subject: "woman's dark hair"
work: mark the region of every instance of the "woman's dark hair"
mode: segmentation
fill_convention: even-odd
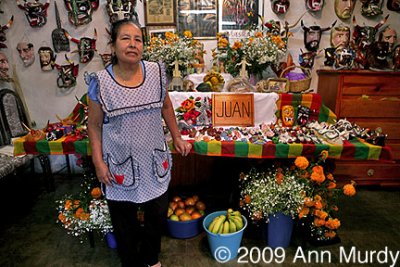
[[[126,24],[131,24],[135,25],[140,29],[141,29],[141,25],[136,21],[131,19],[122,19],[124,20],[119,20],[115,22],[111,25],[110,38],[109,44],[115,44],[119,31],[121,27],[122,26]],[[111,63],[113,64],[117,64],[118,62],[118,60],[114,53],[113,55],[112,53],[111,59]]]

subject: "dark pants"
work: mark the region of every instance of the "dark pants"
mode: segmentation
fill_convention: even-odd
[[[131,267],[153,265],[159,261],[158,256],[161,250],[161,236],[163,227],[166,220],[168,203],[168,194],[164,193],[162,196],[144,203],[139,204],[130,202],[107,200],[110,212],[112,222],[117,243],[117,248],[121,261],[123,267]]]

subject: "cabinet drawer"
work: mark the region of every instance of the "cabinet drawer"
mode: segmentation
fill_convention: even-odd
[[[400,117],[400,100],[393,100],[395,101],[368,98],[370,99],[352,98],[347,98],[342,100],[338,116],[342,118],[347,117],[356,117],[385,118],[396,118]]]
[[[386,96],[400,96],[400,78],[393,76],[343,76],[342,95],[368,95],[375,96],[373,95]]]

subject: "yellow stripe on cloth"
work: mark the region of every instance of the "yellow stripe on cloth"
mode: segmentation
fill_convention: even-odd
[[[329,156],[330,158],[334,158],[339,159],[341,156],[343,149],[343,145],[333,145],[329,144],[329,152],[328,150]]]
[[[303,155],[302,154],[303,149],[303,145],[301,144],[291,144],[289,145],[288,158],[293,158],[299,156]]]
[[[26,138],[22,137],[17,139],[13,141],[14,151],[14,156],[26,155],[26,152],[24,148],[24,143],[25,139]]]
[[[63,154],[63,149],[62,142],[67,138],[64,136],[59,139],[54,141],[50,141],[48,142],[50,151],[50,154],[61,155]]]
[[[251,158],[262,158],[263,146],[264,145],[249,143],[248,141],[248,157]]]
[[[302,96],[301,105],[306,107],[311,108],[312,103],[313,99],[313,95],[311,94],[302,94]]]
[[[208,149],[207,155],[221,156],[222,146],[222,142],[214,140],[212,140],[208,142],[207,141]]]
[[[365,145],[368,146],[368,159],[377,160],[379,160],[382,151],[382,147],[381,146],[377,146],[369,143],[364,140],[364,139],[359,138],[357,139]]]

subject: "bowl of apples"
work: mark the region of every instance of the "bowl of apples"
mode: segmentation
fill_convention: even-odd
[[[205,204],[201,201],[197,195],[195,195],[185,198],[178,196],[174,196],[170,202],[169,201],[167,225],[169,233],[172,237],[180,239],[185,239],[194,237],[198,235],[202,230],[202,221],[204,217],[205,213]]]

